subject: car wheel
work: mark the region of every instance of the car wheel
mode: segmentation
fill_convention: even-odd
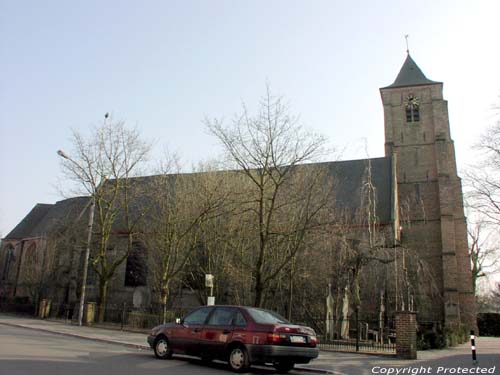
[[[232,347],[229,351],[229,356],[228,361],[230,366],[233,371],[238,372],[242,372],[247,369],[250,365],[249,360],[249,356],[247,350],[241,345]]]
[[[172,357],[172,351],[169,344],[168,339],[164,336],[160,336],[156,338],[154,345],[154,352],[156,357],[160,359],[168,359]]]
[[[274,366],[278,371],[280,373],[286,373],[293,369],[294,365],[295,365],[294,362],[285,361],[281,361],[274,364]]]

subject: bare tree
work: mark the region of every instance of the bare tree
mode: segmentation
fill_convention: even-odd
[[[217,196],[221,198],[220,203],[213,214],[206,217],[200,224],[199,228],[202,240],[189,262],[189,273],[186,285],[193,289],[197,294],[200,302],[206,302],[208,295],[208,291],[204,286],[204,274],[211,274],[215,276],[215,283],[212,291],[216,299],[220,303],[247,305],[251,303],[250,292],[251,279],[249,246],[248,241],[248,229],[245,221],[242,216],[246,209],[240,203],[243,198],[247,196],[246,192],[247,182],[238,172],[218,172],[205,177],[205,185],[209,182],[210,190],[218,189]]]
[[[172,174],[164,173],[160,175],[150,177],[149,199],[156,203],[148,214],[148,229],[144,230],[144,241],[150,250],[149,262],[154,287],[159,293],[159,301],[163,308],[163,321],[167,319],[167,305],[172,283],[181,281],[186,265],[192,256],[194,251],[202,245],[204,240],[201,229],[203,222],[217,215],[217,210],[225,198],[221,191],[224,186],[221,173],[205,171],[204,173],[192,174]]]
[[[253,230],[251,248],[254,255],[252,267],[253,277],[254,306],[262,306],[266,292],[271,281],[275,280],[303,246],[306,233],[310,230],[319,211],[318,206],[312,203],[316,197],[308,195],[307,186],[303,186],[302,195],[297,195],[298,202],[288,196],[292,187],[299,179],[294,181],[294,172],[300,164],[316,160],[325,153],[325,138],[305,131],[298,123],[298,118],[290,114],[288,107],[284,104],[283,99],[273,97],[267,87],[266,96],[262,99],[257,115],[251,116],[244,105],[241,114],[232,121],[231,125],[225,126],[221,120],[206,120],[209,131],[222,143],[231,166],[237,168],[248,180],[248,194],[245,200],[241,202],[245,208]],[[293,213],[288,209],[295,206]],[[301,191],[295,186],[296,192]],[[289,216],[283,212],[288,211]]]
[[[478,313],[498,313],[500,310],[500,283],[497,282],[494,288],[490,290],[485,294],[476,296],[476,301]]]
[[[475,291],[477,280],[489,274],[497,271],[500,260],[498,247],[496,243],[500,227],[500,121],[497,120],[495,124],[489,127],[481,137],[475,148],[479,156],[479,161],[465,172],[465,179],[467,188],[466,197],[466,202],[470,217],[476,218],[475,223],[469,220],[469,253],[471,260],[472,280]]]
[[[133,238],[137,234],[135,230],[144,213],[139,211],[130,209],[134,199],[130,194],[141,194],[136,189],[132,189],[130,184],[131,178],[141,173],[140,167],[146,162],[152,144],[142,140],[137,129],[128,129],[123,122],[117,122],[106,116],[102,124],[92,129],[91,135],[87,138],[77,131],[73,131],[72,138],[72,148],[71,158],[62,160],[63,173],[94,199],[96,210],[96,229],[93,234],[97,236],[97,243],[92,250],[90,263],[97,273],[99,284],[99,321],[103,321],[107,300],[107,293],[110,281],[113,277],[118,267],[126,260],[132,249]],[[127,236],[126,250],[109,252],[111,236],[119,232]]]
[[[474,224],[470,223],[468,227],[469,243],[469,254],[471,261],[472,281],[474,293],[477,291],[477,283],[480,278],[486,277],[490,273],[495,273],[498,269],[498,264],[500,263],[499,252],[499,248],[496,242],[492,237],[497,234],[487,230],[485,222],[479,222]]]
[[[467,170],[465,174],[465,178],[469,189],[467,196],[467,203],[473,210],[480,213],[483,217],[483,221],[500,227],[500,125],[500,121],[498,121],[486,130],[475,147],[479,154],[480,158],[478,163]]]

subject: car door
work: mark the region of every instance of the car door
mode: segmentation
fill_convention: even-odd
[[[232,307],[220,306],[222,307],[216,307],[212,314],[209,317],[201,332],[199,352],[201,357],[223,358],[227,342],[230,342],[233,330],[232,322],[237,310],[236,308]]]
[[[202,307],[193,311],[184,318],[178,328],[176,329],[174,341],[174,349],[183,353],[197,355],[200,337],[203,326],[213,307]]]

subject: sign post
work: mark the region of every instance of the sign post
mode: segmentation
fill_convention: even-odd
[[[210,306],[215,305],[215,297],[213,296],[214,280],[214,276],[211,274],[205,274],[205,285],[208,289],[209,287],[209,295],[207,299],[207,305]]]

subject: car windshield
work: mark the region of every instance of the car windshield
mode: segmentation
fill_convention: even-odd
[[[276,313],[266,310],[259,309],[255,308],[248,308],[248,312],[255,322],[259,323],[270,324],[274,324],[279,323],[277,324],[290,323],[285,318]]]

